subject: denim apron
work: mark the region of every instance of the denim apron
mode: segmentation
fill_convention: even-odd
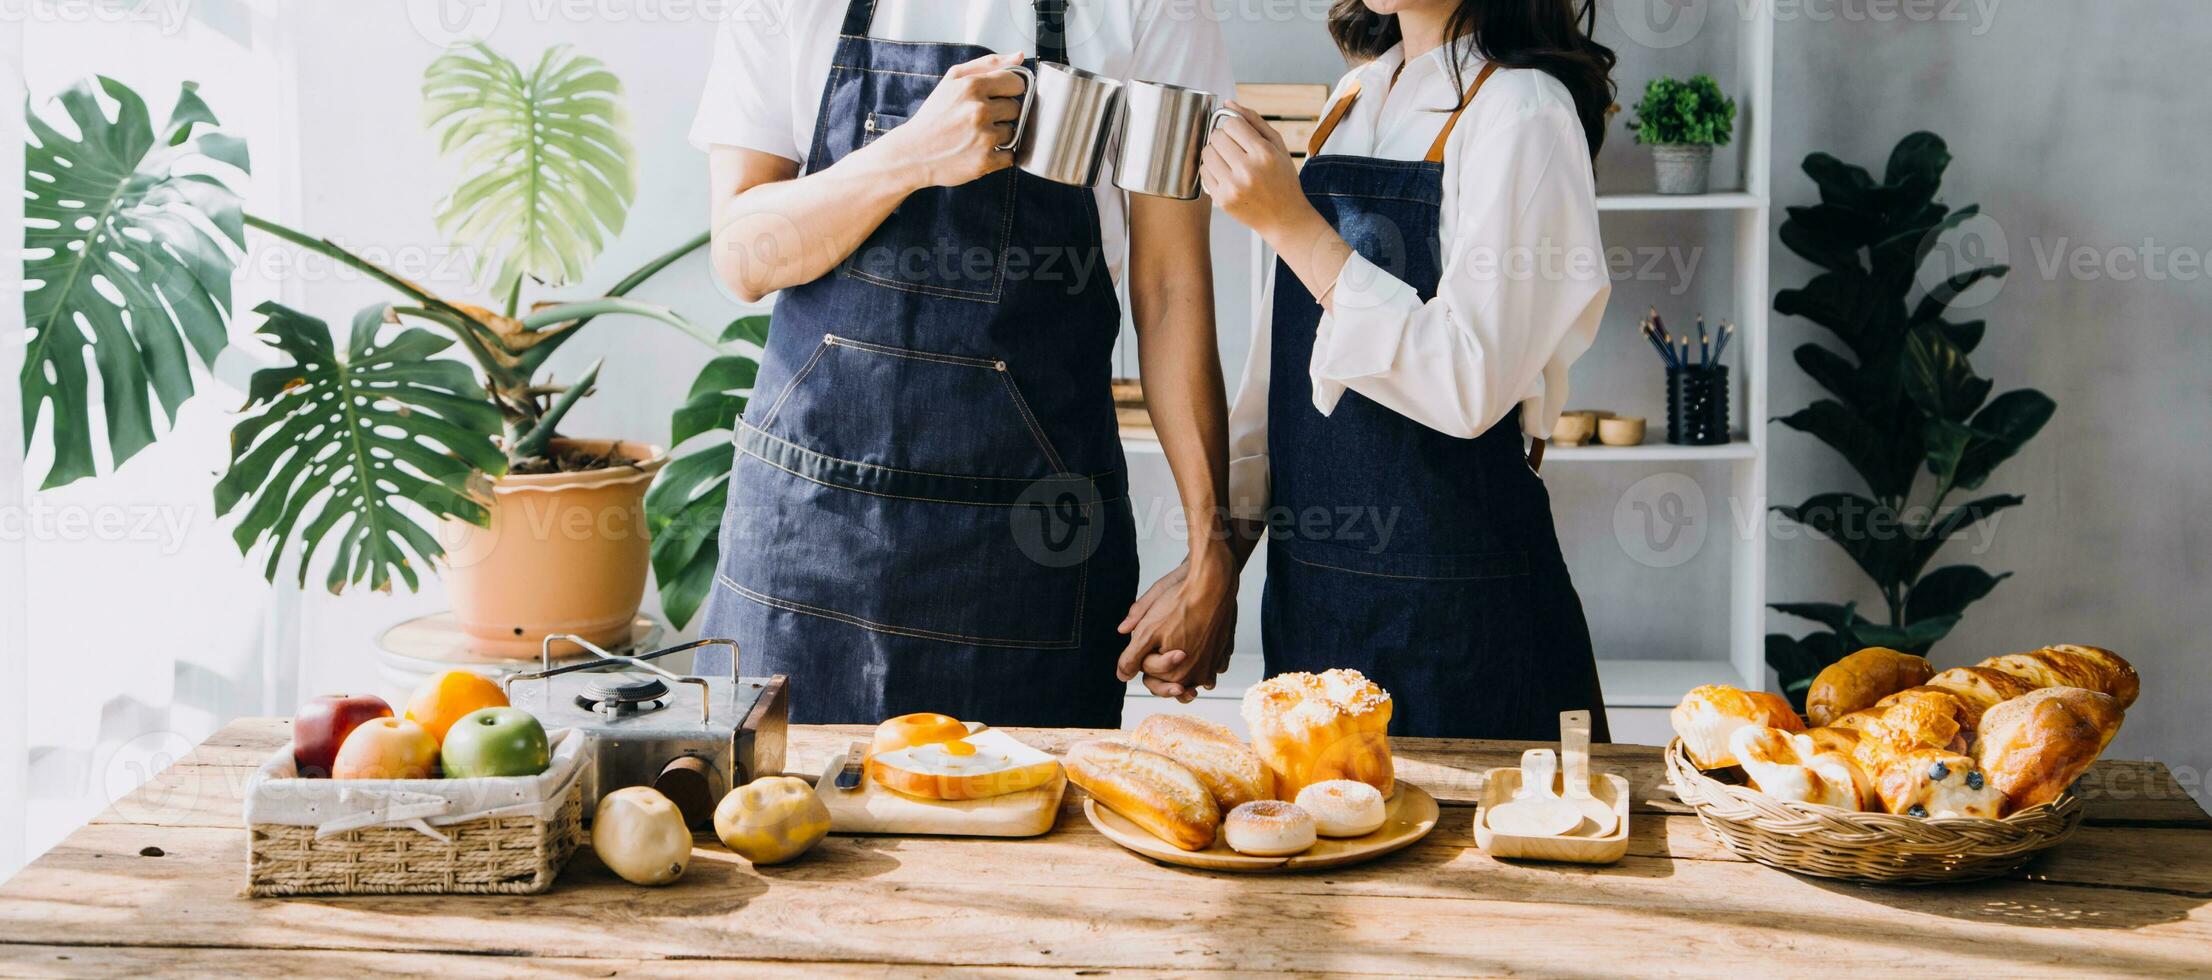
[[[702,631],[738,640],[744,673],[790,675],[793,723],[874,723],[905,712],[934,711],[1003,726],[1118,727],[1124,690],[1113,671],[1123,640],[1114,628],[1135,597],[1138,570],[1123,456],[1110,392],[1111,356],[1121,319],[1092,192],[1006,168],[959,187],[926,189],[908,197],[852,255],[818,280],[785,290],[776,305],[756,390],[739,425],[717,577]],[[916,113],[950,67],[993,53],[980,45],[871,39],[874,0],[850,0],[822,101],[806,172],[821,171]],[[1037,0],[1040,58],[1065,62],[1064,0]],[[727,655],[702,654],[699,673],[727,670]]]
[[[1309,369],[1321,308],[1287,266],[1278,265],[1274,293],[1269,429],[1271,534],[1262,619],[1267,673],[1349,667],[1360,670],[1395,695],[1392,735],[1554,740],[1560,711],[1588,707],[1603,741],[1605,719],[1587,624],[1556,540],[1547,492],[1524,453],[1518,407],[1476,439],[1453,438],[1348,391],[1328,417],[1314,409]],[[1444,148],[1454,124],[1496,68],[1486,65],[1423,162],[1319,153],[1359,92],[1352,90],[1324,117],[1299,178],[1310,201],[1359,254],[1414,288],[1424,302],[1434,297],[1442,266],[1439,230]]]

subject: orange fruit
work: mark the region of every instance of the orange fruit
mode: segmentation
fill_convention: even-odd
[[[403,717],[418,723],[441,746],[449,728],[463,716],[481,708],[509,706],[509,700],[496,682],[469,671],[451,670],[432,677],[416,690],[408,702]]]

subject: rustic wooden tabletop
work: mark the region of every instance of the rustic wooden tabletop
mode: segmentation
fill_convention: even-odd
[[[1909,972],[1920,976],[2100,974],[2204,975],[2212,965],[2212,822],[2158,763],[2103,761],[2080,783],[2089,821],[2074,839],[2007,880],[1928,888],[1876,888],[1796,877],[1733,858],[1666,793],[1659,748],[1599,746],[1595,765],[1627,776],[1637,791],[1632,850],[1620,864],[1596,868],[1496,862],[1475,849],[1469,830],[1478,772],[1517,761],[1520,743],[1394,739],[1399,772],[1446,804],[1440,828],[1416,847],[1363,866],[1316,873],[1248,876],[1167,868],[1125,852],[1089,828],[1073,791],[1053,834],[1024,841],[833,837],[796,864],[756,870],[704,835],[685,878],[664,889],[630,887],[581,850],[551,893],[532,897],[242,898],[246,845],[240,803],[248,774],[289,739],[284,719],[248,719],[229,726],[0,887],[0,974],[303,976],[669,975],[1322,972],[1453,975],[1771,974]],[[862,729],[794,728],[789,769],[815,772]],[[1016,735],[1054,752],[1086,731],[1026,731]]]

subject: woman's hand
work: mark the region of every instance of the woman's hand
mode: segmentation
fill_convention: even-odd
[[[1280,134],[1250,109],[1229,101],[1223,105],[1237,115],[1223,118],[1202,153],[1200,177],[1203,188],[1231,217],[1267,237],[1307,216],[1319,217],[1305,197],[1291,155]]]
[[[1117,662],[1117,676],[1125,682],[1142,674],[1146,688],[1156,695],[1190,703],[1201,689],[1210,688],[1233,652],[1236,614],[1236,575],[1224,546],[1217,545],[1165,575],[1135,603],[1118,629],[1132,638]]]
[[[1014,151],[998,149],[1012,141],[1025,87],[1023,78],[1007,70],[1021,64],[1022,54],[989,55],[952,67],[912,118],[888,131],[871,144],[887,160],[905,161],[902,169],[914,188],[962,185],[1012,165]]]

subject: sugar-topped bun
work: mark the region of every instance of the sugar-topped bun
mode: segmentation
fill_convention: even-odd
[[[1340,838],[1364,836],[1380,828],[1385,821],[1386,811],[1384,798],[1374,787],[1362,782],[1338,779],[1308,785],[1297,794],[1296,805],[1312,814],[1320,836]]]
[[[1285,856],[1300,853],[1312,847],[1317,841],[1316,821],[1313,815],[1299,806],[1277,800],[1263,800],[1243,803],[1231,811],[1223,823],[1227,844],[1238,853],[1257,856]]]
[[[1386,731],[1393,711],[1390,694],[1355,670],[1335,669],[1320,673],[1285,673],[1251,687],[1243,698],[1242,715],[1253,735],[1253,746],[1272,774],[1274,796],[1292,800],[1307,785],[1333,779],[1351,779],[1368,784],[1386,796],[1393,787],[1393,771]]]

